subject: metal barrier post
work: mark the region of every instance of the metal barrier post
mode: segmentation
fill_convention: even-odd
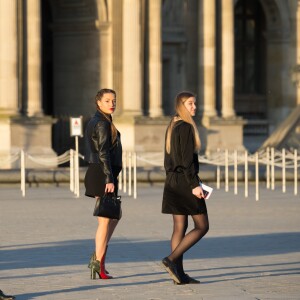
[[[274,190],[275,188],[275,159],[274,148],[271,148],[271,189]]]
[[[127,190],[126,185],[127,178],[126,174],[127,172],[126,168],[127,170],[127,153],[128,152],[124,151],[123,162],[123,190],[126,194]]]
[[[260,200],[259,199],[259,167],[258,152],[256,152],[255,155],[255,172],[256,188],[256,201]]]
[[[286,161],[285,150],[283,147],[282,152],[282,192],[285,193],[286,191]]]
[[[130,151],[128,154],[128,173],[129,171],[128,176],[128,195],[131,196],[132,194],[132,154]]]
[[[297,149],[295,149],[294,152],[294,195],[297,195],[298,191],[298,172],[297,168],[298,170],[297,155]]]
[[[220,189],[220,165],[218,162],[217,167],[217,169],[216,178],[217,176],[216,181],[217,179],[216,185],[217,189]],[[220,155],[220,150],[218,147],[217,151],[218,155],[217,154],[217,159],[219,159]]]
[[[266,188],[269,189],[270,189],[270,149],[271,148],[267,147],[266,152],[266,158],[267,162],[266,163]]]
[[[248,198],[248,153],[249,152],[245,151],[245,198]]]
[[[21,151],[21,187],[22,197],[25,197],[26,182],[25,165],[25,154],[23,148]]]
[[[235,150],[234,153],[234,194],[236,195],[238,194],[238,190],[237,175],[238,177],[237,170],[237,165],[238,159],[237,154],[237,150]]]
[[[123,187],[123,176],[122,178],[123,174],[123,170],[122,169],[119,175],[119,181],[118,179],[119,183],[119,190],[122,191]]]
[[[228,149],[226,149],[225,152],[225,191],[228,192],[229,190],[229,172],[228,167],[229,169],[228,162]]]
[[[133,194],[135,200],[137,197],[137,157],[136,152],[134,152],[133,157],[133,178],[134,176],[133,187],[134,191]]]
[[[70,191],[73,192],[74,192],[74,150],[72,149],[70,149]]]
[[[78,136],[75,136],[75,143],[76,147],[75,154],[75,163],[74,161],[75,167],[75,196],[78,198],[80,194],[79,187],[79,157]]]

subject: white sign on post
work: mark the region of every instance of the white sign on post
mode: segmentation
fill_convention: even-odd
[[[82,117],[75,117],[77,118],[71,117],[70,120],[70,135],[73,136],[78,136],[82,137],[83,136],[82,131]]]
[[[79,197],[79,183],[80,185],[79,178],[79,153],[78,136],[82,137],[83,136],[82,123],[82,116],[76,118],[72,117],[70,119],[70,135],[75,137],[75,148],[74,167],[74,192],[77,198]]]

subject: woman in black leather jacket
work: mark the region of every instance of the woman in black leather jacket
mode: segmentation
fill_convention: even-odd
[[[106,193],[113,193],[117,194],[118,190],[118,182],[117,178],[122,168],[122,147],[119,133],[113,123],[111,115],[115,110],[116,106],[116,91],[109,89],[101,89],[96,95],[95,100],[97,111],[87,125],[85,137],[86,141],[86,148],[85,159],[89,164],[84,181],[86,190],[85,195],[89,197],[97,198],[101,197]],[[108,243],[117,225],[118,220],[110,219],[102,217],[98,217],[98,227],[95,239],[95,252],[91,259],[89,267],[97,272],[100,279],[108,279],[112,278],[105,269],[105,260]]]

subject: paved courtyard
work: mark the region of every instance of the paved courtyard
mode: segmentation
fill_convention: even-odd
[[[76,199],[67,187],[34,187],[27,189],[26,197],[22,198],[18,187],[0,187],[0,287],[5,293],[15,295],[17,300],[34,299],[64,300],[71,299],[89,300],[104,299],[262,299],[300,299],[300,196],[293,196],[291,185],[287,187],[287,192],[283,195],[278,187],[275,191],[261,190],[260,201],[255,201],[253,187],[250,188],[250,195],[248,199],[243,198],[241,189],[236,197],[231,189],[227,194],[222,190],[215,191],[211,199],[207,200],[210,222],[210,230],[206,237],[202,240],[185,255],[185,269],[189,275],[202,281],[200,285],[175,286],[161,266],[159,261],[169,253],[169,240],[172,228],[170,216],[160,214],[162,186],[139,186],[137,199],[122,195],[123,217],[110,244],[107,260],[107,270],[116,277],[112,280],[91,280],[87,264],[94,247],[94,235],[97,224],[92,214],[94,203],[93,199],[82,196]]]

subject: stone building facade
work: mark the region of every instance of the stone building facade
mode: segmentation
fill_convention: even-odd
[[[106,87],[115,89],[117,93],[117,109],[114,119],[123,136],[124,149],[139,151],[163,151],[164,131],[173,112],[175,94],[183,90],[190,90],[197,94],[198,113],[196,119],[200,129],[203,147],[202,151],[210,152],[219,148],[255,150],[300,103],[300,1],[296,0],[0,0],[0,132],[2,139],[0,150],[2,156],[22,148],[35,155],[54,156],[60,154],[70,147],[73,142],[69,136],[68,117],[82,115],[86,121],[94,112],[94,96],[100,88]]]

